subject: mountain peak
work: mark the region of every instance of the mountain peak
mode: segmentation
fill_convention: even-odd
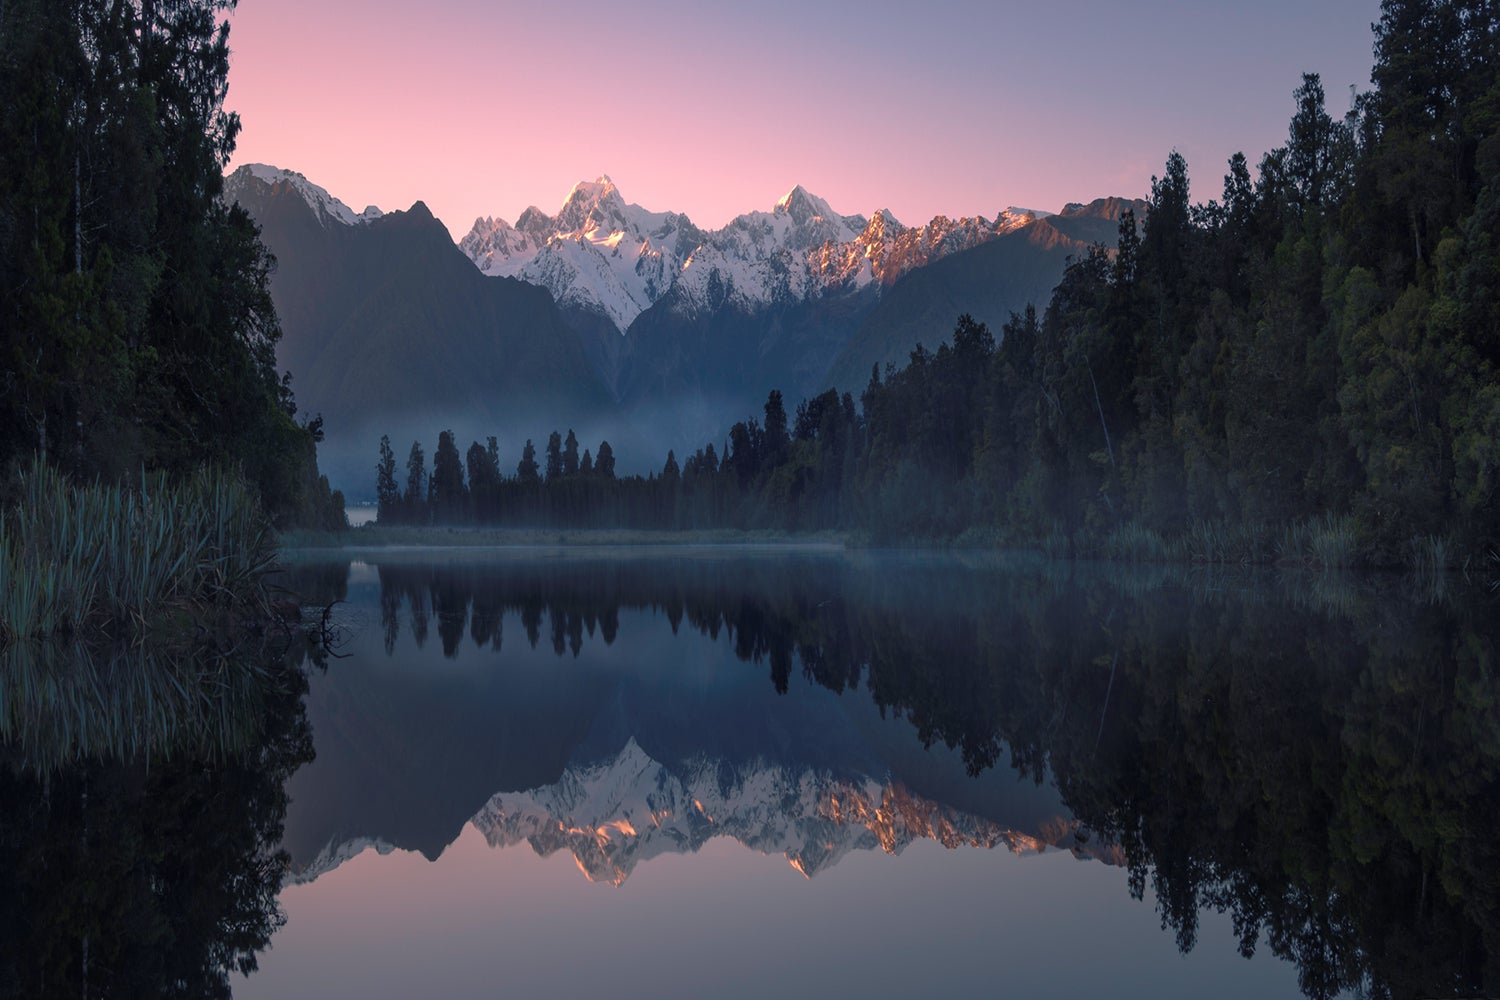
[[[795,202],[808,197],[809,193],[800,183],[794,185],[794,187],[776,203],[775,209],[785,211]]]
[[[569,193],[556,219],[557,228],[562,232],[585,233],[597,230],[612,231],[624,228],[626,224],[624,199],[608,174],[602,174],[595,180],[578,182]]]
[[[776,214],[789,216],[796,224],[803,225],[815,218],[821,218],[831,221],[838,218],[826,201],[812,194],[798,183],[781,199],[776,204],[773,211]]]
[[[295,192],[310,208],[321,224],[326,225],[328,220],[347,226],[355,226],[380,217],[381,211],[373,205],[358,213],[301,173],[262,163],[253,163],[240,166],[226,178],[225,192],[226,200],[234,201],[253,180],[274,190],[280,186]]]
[[[1146,215],[1146,203],[1139,199],[1128,199],[1120,197],[1106,197],[1096,199],[1089,203],[1068,203],[1059,214],[1063,218],[1087,216],[1105,219],[1111,221],[1118,221],[1126,211],[1134,211],[1139,222]]]
[[[594,201],[610,193],[618,190],[608,174],[600,174],[594,181],[580,181],[576,183],[565,200],[565,205],[579,199]]]
[[[555,228],[555,220],[548,216],[536,206],[532,205],[525,209],[517,219],[514,228],[521,231],[537,236],[539,240],[545,241],[545,235]]]
[[[861,235],[866,239],[891,238],[898,236],[908,228],[901,224],[889,209],[882,208],[873,214]]]

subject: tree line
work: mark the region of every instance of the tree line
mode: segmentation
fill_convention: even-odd
[[[1185,158],[1174,151],[1152,185],[1145,218],[1122,216],[1117,250],[1097,247],[1069,264],[1046,309],[1013,315],[998,334],[964,316],[936,352],[919,345],[902,369],[875,370],[858,401],[833,389],[802,402],[790,421],[780,392],[771,392],[762,413],[680,463],[671,452],[658,474],[624,478],[584,470],[571,434],[565,446],[552,434],[546,470],[537,471],[529,444],[514,477],[501,476],[493,442],[480,461],[471,447],[467,487],[451,440],[439,448],[422,515],[433,519],[564,526],[833,528],[863,532],[876,541],[972,538],[1126,557],[1446,564],[1500,550],[1500,378],[1500,11],[1480,0],[1386,0],[1376,31],[1375,89],[1356,96],[1344,117],[1330,115],[1321,80],[1309,73],[1295,90],[1287,143],[1263,155],[1254,174],[1243,153],[1230,158],[1218,198],[1194,202]],[[382,455],[382,511],[398,510],[389,459]],[[423,484],[410,479],[399,509],[414,517]]]

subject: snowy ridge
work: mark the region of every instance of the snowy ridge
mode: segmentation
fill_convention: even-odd
[[[760,853],[781,854],[808,879],[853,851],[878,849],[895,856],[914,840],[932,839],[946,847],[1005,848],[1020,855],[1062,846],[1077,855],[1121,864],[1118,847],[1090,844],[1076,822],[1058,817],[1030,833],[1017,831],[915,796],[898,783],[867,778],[838,778],[828,773],[764,764],[727,776],[719,760],[700,759],[674,770],[650,758],[632,738],[613,760],[567,770],[557,783],[543,788],[494,796],[471,821],[492,847],[503,848],[526,842],[542,857],[566,849],[587,880],[622,885],[639,863],[666,853],[693,853],[714,837],[727,836]]]
[[[387,855],[397,848],[393,845],[377,838],[362,837],[341,843],[329,842],[315,858],[302,868],[289,870],[284,879],[285,886],[310,882],[326,872],[331,871],[372,847],[381,856]]]
[[[458,245],[485,274],[516,277],[548,288],[559,303],[598,310],[621,330],[670,289],[677,272],[703,237],[686,216],[674,213],[655,213],[626,202],[607,175],[574,186],[556,217],[549,217],[533,206],[512,226],[503,219],[480,218]]]
[[[303,174],[265,164],[256,163],[242,166],[226,177],[224,195],[226,201],[236,201],[246,185],[253,179],[274,189],[277,185],[286,185],[296,192],[309,206],[321,225],[326,228],[331,224],[350,226],[362,225],[380,217],[384,214],[378,207],[370,206],[358,214],[322,187],[311,182]]]
[[[940,215],[925,226],[906,228],[886,209],[870,217],[838,215],[826,201],[797,184],[769,210],[741,214],[720,230],[704,233],[681,214],[652,212],[625,201],[608,176],[575,185],[555,218],[529,207],[513,226],[501,218],[480,218],[458,245],[485,274],[511,276],[549,288],[557,302],[606,315],[622,334],[639,314],[672,292],[672,308],[686,312],[714,311],[729,303],[749,311],[775,304],[794,303],[839,290],[888,285],[910,270],[1027,225],[1048,214],[1009,207],[990,221],[981,216],[951,220]]]

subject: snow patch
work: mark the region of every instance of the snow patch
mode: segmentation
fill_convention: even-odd
[[[303,174],[262,163],[242,165],[225,180],[225,199],[232,199],[237,196],[242,186],[252,179],[268,186],[285,185],[297,192],[313,211],[314,215],[325,228],[330,222],[348,226],[362,225],[381,217],[384,213],[376,206],[368,206],[362,213],[357,213],[322,187],[308,180]]]

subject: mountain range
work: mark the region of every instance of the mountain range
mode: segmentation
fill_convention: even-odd
[[[491,848],[502,849],[525,843],[540,857],[567,850],[587,881],[621,886],[640,863],[665,854],[695,853],[713,838],[726,837],[765,855],[780,854],[807,879],[834,866],[851,852],[875,850],[898,856],[913,840],[934,840],[946,848],[1005,849],[1017,855],[1063,849],[1075,856],[1123,865],[1123,853],[1117,845],[1096,838],[1063,812],[1033,821],[1028,831],[925,798],[890,778],[842,778],[810,768],[797,769],[761,760],[746,767],[704,756],[677,768],[655,761],[632,738],[613,758],[570,766],[555,783],[526,791],[495,794],[469,822],[483,834]],[[370,848],[384,855],[402,847],[379,837],[363,835],[346,840],[330,840],[314,858],[296,859],[288,877],[293,884],[310,882]]]
[[[300,173],[248,164],[226,178],[225,198],[249,210],[279,263],[271,287],[284,330],[278,361],[292,373],[300,405],[326,417],[323,462],[335,484],[357,497],[368,493],[379,434],[430,444],[440,429],[453,428],[462,442],[498,433],[505,458],[554,428],[575,427],[585,444],[609,435],[624,472],[657,467],[667,447],[687,450],[720,438],[731,422],[757,413],[770,389],[780,388],[790,403],[831,386],[858,394],[873,367],[901,363],[918,341],[936,347],[964,311],[996,329],[1029,303],[1043,308],[1067,261],[1095,242],[1111,244],[1125,209],[1144,215],[1144,204],[1115,198],[1068,206],[1056,214],[1018,208],[906,227],[887,210],[841,216],[824,200],[797,185],[768,211],[746,212],[717,230],[702,230],[683,213],[651,211],[628,202],[608,176],[575,185],[555,216],[530,207],[515,221],[479,218],[457,244],[420,201],[404,212],[355,211]]]

